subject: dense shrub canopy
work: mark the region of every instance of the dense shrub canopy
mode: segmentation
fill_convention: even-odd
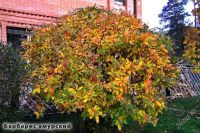
[[[129,120],[135,120],[142,124],[149,122],[155,124],[157,120],[157,115],[164,109],[164,103],[160,93],[163,87],[170,86],[174,83],[176,73],[175,69],[170,62],[170,58],[167,51],[160,38],[144,28],[141,21],[126,13],[115,13],[106,11],[95,7],[89,7],[84,9],[79,9],[61,18],[57,24],[46,26],[35,30],[30,40],[25,41],[23,45],[26,50],[23,54],[24,59],[28,60],[33,67],[31,78],[33,78],[34,89],[33,94],[37,95],[49,101],[53,102],[64,112],[72,112],[81,111],[83,118],[95,119],[96,123],[102,122],[100,119],[111,119],[113,125],[117,126],[119,130]],[[38,112],[34,112],[38,116],[43,112],[42,104],[38,104]]]
[[[16,112],[19,108],[19,101],[20,87],[24,78],[25,72],[24,64],[21,59],[20,56],[20,50],[12,47],[12,46],[13,45],[0,42],[0,121],[4,121],[2,120],[7,117],[8,114],[12,113],[16,113]]]

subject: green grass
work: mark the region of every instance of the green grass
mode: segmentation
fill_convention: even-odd
[[[180,98],[173,101],[168,102],[167,107],[168,108],[170,108],[170,109],[166,109],[163,113],[159,115],[159,120],[156,127],[153,126],[149,124],[145,125],[142,127],[141,127],[135,123],[131,123],[130,128],[128,131],[130,132],[137,133],[200,133],[200,97],[195,97],[191,98]],[[177,110],[170,110],[172,109],[171,108],[175,109]]]

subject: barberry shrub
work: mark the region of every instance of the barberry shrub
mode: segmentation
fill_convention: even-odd
[[[149,31],[144,27],[142,22],[131,15],[126,13],[117,13],[108,11],[94,7],[89,7],[76,10],[60,18],[57,23],[39,28],[33,31],[32,38],[23,42],[23,46],[26,50],[22,55],[25,60],[27,60],[32,67],[30,78],[33,78],[33,94],[53,103],[63,112],[81,112],[82,119],[93,119],[98,124],[102,119],[107,120],[111,120],[112,124],[117,126],[119,130],[130,120],[138,121],[140,124],[149,123],[156,124],[158,115],[165,107],[161,92],[165,87],[172,86],[176,78],[176,69],[170,62],[169,54],[159,36]],[[38,109],[35,113],[38,117],[43,114],[44,109],[42,104],[38,104]]]

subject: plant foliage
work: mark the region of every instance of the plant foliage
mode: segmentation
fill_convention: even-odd
[[[176,75],[176,69],[170,62],[169,54],[159,36],[152,33],[145,29],[141,21],[126,13],[118,13],[110,12],[94,7],[88,7],[83,9],[79,9],[61,18],[57,24],[46,26],[38,29],[34,31],[31,39],[24,42],[23,47],[27,50],[22,54],[32,67],[31,77],[33,80],[33,94],[45,99],[45,100],[54,102],[61,111],[66,112],[81,112],[83,119],[91,119],[95,120],[97,124],[101,122],[101,119],[112,121],[112,125],[116,125],[120,131],[124,124],[129,120],[133,120],[137,121],[141,124],[148,123],[156,124],[158,114],[164,109],[165,105],[160,92],[164,87],[173,85]],[[38,111],[34,113],[39,117],[43,113],[44,109],[42,104],[38,104]]]
[[[200,27],[188,27],[188,28],[185,33],[185,38],[184,42],[185,46],[184,57],[188,62],[192,63],[192,64],[197,66],[197,72],[200,72]],[[196,14],[197,14],[199,22],[200,22],[200,11],[200,7],[196,8],[198,9],[193,10],[193,13]]]
[[[12,115],[18,111],[19,107],[19,103],[20,87],[24,77],[25,73],[24,64],[21,59],[19,54],[20,50],[18,49],[13,48],[11,44],[8,44],[0,42],[0,117],[1,115],[0,121],[1,121],[9,115]]]

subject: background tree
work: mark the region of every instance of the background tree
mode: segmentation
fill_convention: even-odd
[[[164,25],[164,29],[167,30],[167,35],[173,40],[174,48],[175,52],[177,56],[181,57],[184,49],[183,40],[184,42],[184,36],[185,20],[186,16],[188,16],[188,14],[185,10],[184,7],[187,3],[188,0],[168,0],[167,5],[163,7],[162,12],[163,13],[159,14],[160,19],[160,23]]]
[[[195,18],[194,23],[195,23],[195,27],[199,27],[200,25],[199,26],[200,18],[200,0],[192,0],[194,5],[194,10],[192,12]]]
[[[89,8],[79,9],[67,15],[62,17],[56,25],[51,25],[35,30],[30,40],[25,41],[23,45],[26,50],[23,54],[24,59],[33,67],[30,75],[33,80],[33,94],[53,103],[63,112],[80,112],[83,119],[87,121],[91,119],[99,123],[111,121],[110,125],[116,125],[119,130],[129,121],[136,121],[141,124],[148,123],[156,124],[158,115],[164,108],[164,102],[160,90],[167,86],[171,86],[175,82],[176,72],[175,67],[171,64],[169,54],[164,43],[164,39],[146,29],[139,20],[134,18],[134,16],[124,13],[116,13],[110,12],[94,7],[87,7]],[[40,103],[35,114],[38,117],[44,113],[43,103]]]
[[[185,37],[184,44],[185,44],[184,59],[191,63],[192,64],[197,66],[197,72],[200,72],[200,27],[190,27],[192,26],[188,27],[185,33]],[[200,1],[198,0],[193,1],[196,3],[197,3],[198,7],[193,10],[193,14],[197,16],[200,23]]]

